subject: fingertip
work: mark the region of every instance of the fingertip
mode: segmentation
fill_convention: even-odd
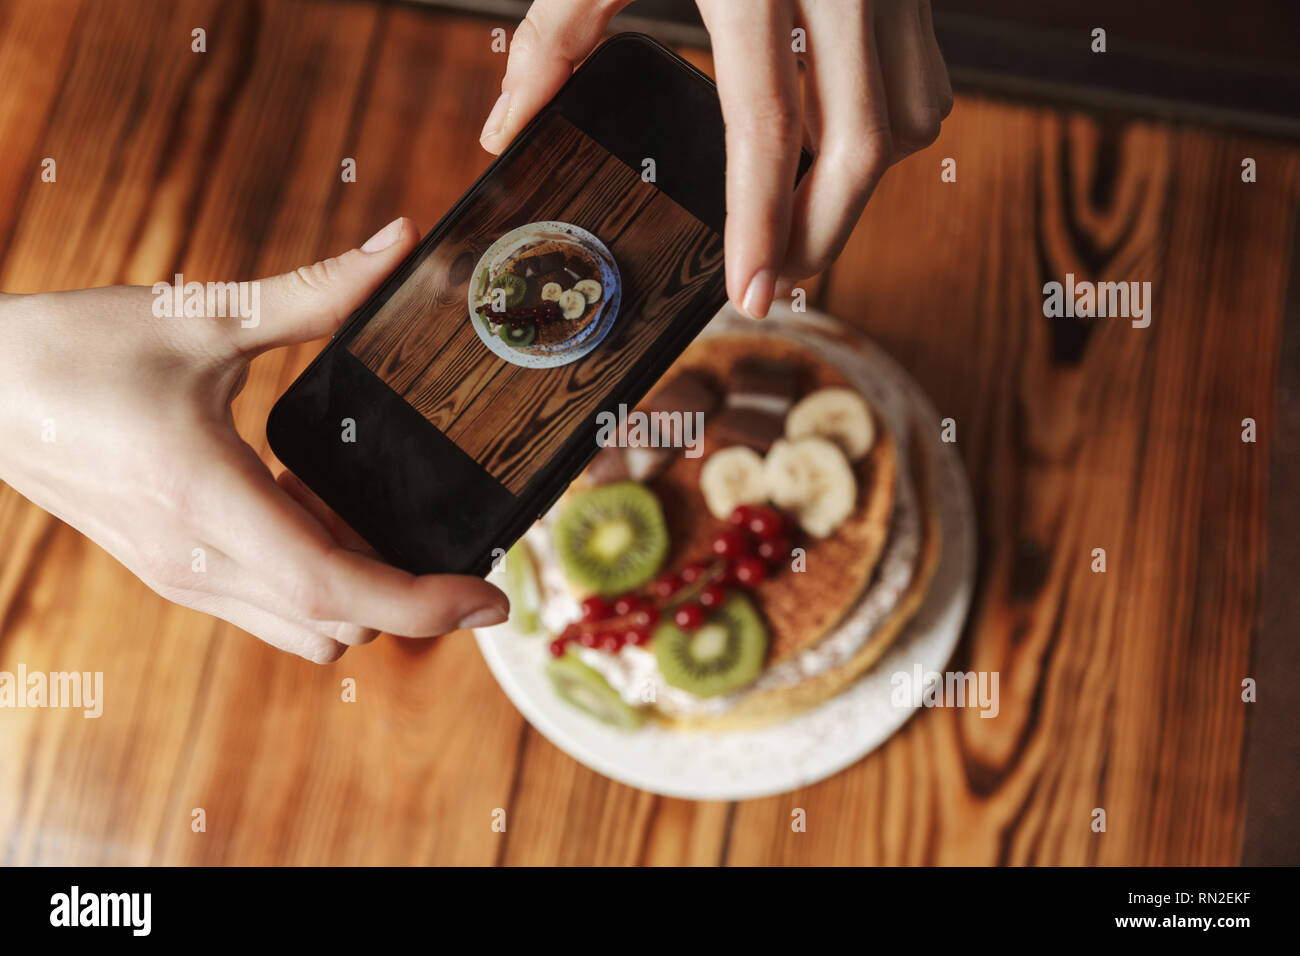
[[[378,630],[344,622],[340,622],[335,629],[333,639],[342,645],[349,646],[361,646],[369,643],[376,639],[379,634]]]
[[[747,284],[740,305],[741,311],[751,318],[760,319],[767,315],[774,297],[775,289],[775,274],[771,269],[763,268],[754,274]]]
[[[312,650],[307,658],[312,662],[321,665],[327,665],[337,662],[345,653],[348,647],[334,640],[326,639],[324,643]]]
[[[457,629],[466,630],[481,627],[488,627],[498,625],[505,622],[508,618],[508,612],[503,612],[498,606],[488,606],[472,612],[459,621]]]
[[[405,252],[418,238],[418,230],[413,220],[404,216],[399,216],[376,233],[359,247],[360,251],[368,256],[392,250]]]
[[[493,106],[486,119],[479,138],[480,145],[487,151],[495,155],[500,153],[505,141],[504,134],[509,124],[510,114],[511,93],[507,90],[503,90]]]
[[[400,237],[403,227],[403,220],[399,218],[391,221],[365,241],[360,247],[361,253],[372,254],[380,252],[389,247]]]
[[[482,585],[481,596],[482,601],[500,609],[503,615],[508,616],[511,605],[511,601],[503,589],[481,578],[472,578]]]
[[[413,633],[406,636],[435,636],[456,630],[492,626],[508,619],[510,611],[510,600],[502,590],[484,579],[469,575],[429,575],[422,578],[429,607],[435,609],[430,619],[421,622],[421,633]]]
[[[418,240],[420,236],[420,231],[418,225],[414,219],[402,215],[400,218],[402,225],[401,242],[412,242]]]

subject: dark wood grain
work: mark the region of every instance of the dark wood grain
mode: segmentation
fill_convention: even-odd
[[[981,523],[978,592],[954,665],[1001,672],[1000,718],[942,710],[922,714],[870,757],[821,784],[779,797],[732,805],[661,799],[608,781],[571,760],[530,729],[495,684],[468,634],[422,643],[385,638],[322,669],[275,652],[229,626],[162,602],[100,550],[5,487],[0,494],[0,669],[104,670],[106,709],[98,721],[68,711],[0,710],[0,863],[642,863],[1234,864],[1242,852],[1246,708],[1286,707],[1283,694],[1242,704],[1265,565],[1278,348],[1300,181],[1300,152],[1285,144],[1148,122],[1126,122],[961,97],[938,142],[888,173],[838,264],[814,285],[813,300],[864,329],[915,374],[943,415],[954,416]],[[289,269],[354,245],[399,213],[432,224],[489,162],[472,144],[498,89],[505,58],[490,51],[492,23],[363,2],[0,2],[0,288],[19,291],[187,276],[230,280]],[[1155,320],[1145,331],[1111,319],[1073,325],[1043,318],[1041,284],[1064,273],[1155,282]],[[320,345],[260,357],[235,410],[240,429],[260,451],[267,409]],[[209,53],[190,53],[189,29],[208,26]],[[1259,183],[1240,182],[1241,157],[1258,159]],[[42,157],[58,159],[58,184],[39,182]],[[1241,418],[1259,421],[1258,444],[1239,442]],[[958,182],[940,182],[940,158],[958,159]],[[1091,548],[1107,548],[1107,574],[1089,571]],[[340,183],[339,163],[355,157],[359,181]],[[1089,813],[1107,808],[1108,832],[1092,833]],[[356,704],[339,700],[344,677],[358,681]],[[207,833],[190,831],[193,808],[207,810]],[[807,832],[790,831],[794,807],[807,810]],[[1298,863],[1294,845],[1269,858]]]
[[[1268,707],[1252,709],[1247,727],[1246,800],[1242,861],[1246,865],[1293,865],[1300,840],[1300,820],[1295,813],[1296,769],[1300,764],[1300,645],[1295,640],[1295,622],[1300,619],[1300,591],[1296,587],[1296,570],[1300,565],[1300,492],[1300,348],[1300,248],[1293,244],[1287,286],[1287,304],[1278,368],[1278,389],[1269,469],[1268,546],[1251,657],[1251,674],[1268,686]]]

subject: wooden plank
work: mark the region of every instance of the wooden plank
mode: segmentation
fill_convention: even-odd
[[[874,755],[823,783],[791,794],[733,805],[660,799],[611,782],[580,766],[529,729],[496,685],[467,634],[428,643],[385,638],[325,669],[293,660],[206,616],[167,605],[82,537],[0,487],[0,669],[104,671],[106,704],[99,720],[60,710],[0,710],[0,860],[4,863],[737,863],[1233,863],[1240,858],[1245,802],[1243,676],[1248,676],[1259,577],[1265,572],[1269,460],[1286,272],[1300,187],[1300,151],[1284,144],[1151,123],[1129,123],[962,97],[936,145],[889,172],[840,261],[810,299],[859,324],[916,375],[942,415],[955,417],[981,520],[978,597],[953,666],[1000,672],[1000,717],[949,711],[922,712]],[[179,269],[193,278],[242,278],[284,270],[348,248],[400,213],[430,226],[490,161],[474,144],[505,67],[486,22],[359,3],[176,2],[162,17],[131,3],[0,2],[0,126],[11,162],[0,165],[0,281],[7,292],[159,278]],[[1151,328],[1043,318],[1041,285],[1064,275],[1152,280],[1156,307]],[[261,357],[235,410],[240,431],[263,452],[265,411],[319,345]],[[58,184],[39,183],[39,157],[58,158]],[[189,29],[208,27],[208,54],[189,52]],[[1258,159],[1259,183],[1240,182],[1241,157]],[[1239,442],[1241,418],[1259,421],[1259,443]],[[940,182],[940,158],[958,159],[958,182]],[[1107,549],[1107,573],[1091,573],[1092,548]],[[358,182],[340,182],[340,162],[357,159]],[[357,680],[357,703],[339,700],[344,677]],[[1107,809],[1107,833],[1090,830],[1093,808]],[[206,810],[207,832],[191,831],[192,810]],[[791,830],[792,810],[806,811],[807,832]]]
[[[77,57],[70,59],[57,109],[48,118],[44,151],[59,158],[59,181],[31,189],[3,267],[6,290],[157,280],[177,267],[191,272],[180,246],[202,237],[205,210],[251,201],[214,172],[207,144],[230,143],[223,168],[240,168],[247,156],[279,154],[285,129],[274,126],[276,103],[320,104],[296,131],[309,142],[323,123],[339,123],[328,93],[354,90],[374,9],[356,5],[347,31],[319,6],[276,6],[261,20],[255,4],[177,4],[160,27],[154,15],[132,4],[87,4],[76,20]],[[272,668],[289,664],[229,626],[160,601],[105,554],[60,524],[48,544],[51,560],[29,565],[0,643],[4,662],[22,662],[31,670],[104,670],[105,714],[96,721],[65,711],[4,711],[0,764],[22,772],[0,774],[0,829],[7,834],[6,862],[150,862],[156,839],[174,825],[188,829],[189,810],[174,805],[174,779],[188,765],[211,654],[237,642],[267,656]],[[208,60],[190,51],[189,32],[193,24],[207,24],[210,36]],[[246,183],[266,182],[267,166],[244,165]],[[335,84],[319,82],[320,60],[329,60],[338,72]],[[259,72],[247,74],[251,50],[268,55]],[[239,117],[267,119],[259,139]],[[298,177],[290,162],[276,174],[292,182]],[[6,515],[17,496],[5,488]],[[0,537],[9,542],[13,525],[6,522]],[[21,36],[5,33],[4,42],[21,42]],[[293,50],[276,48],[293,37]]]
[[[1300,619],[1300,592],[1295,587],[1295,569],[1300,566],[1300,510],[1294,506],[1300,495],[1300,248],[1293,244],[1287,287],[1286,315],[1278,361],[1278,390],[1268,476],[1268,550],[1249,672],[1261,689],[1257,703],[1250,708],[1247,733],[1245,813],[1242,864],[1249,866],[1292,865],[1300,843],[1300,821],[1294,813],[1295,769],[1300,763],[1300,647],[1294,639],[1294,622]]]

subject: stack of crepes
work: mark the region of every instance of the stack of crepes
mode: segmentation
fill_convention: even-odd
[[[816,706],[846,688],[876,663],[920,607],[938,561],[942,537],[931,495],[927,443],[918,439],[911,405],[884,382],[871,389],[856,388],[833,361],[795,341],[772,335],[723,334],[696,341],[640,407],[644,411],[703,415],[702,455],[690,458],[681,447],[604,448],[557,506],[523,541],[538,572],[539,621],[557,640],[552,652],[605,686],[575,688],[571,680],[556,681],[562,696],[608,720],[600,696],[621,698],[620,717],[609,721],[633,728],[646,718],[681,729],[734,729],[770,724]],[[789,533],[761,579],[728,584],[752,605],[766,633],[761,659],[741,686],[702,695],[691,688],[711,686],[680,678],[680,667],[666,668],[661,644],[691,636],[672,626],[673,602],[663,602],[651,640],[644,633],[607,644],[578,638],[586,599],[608,609],[614,593],[592,599],[592,578],[571,572],[565,511],[584,508],[584,495],[618,486],[618,495],[646,488],[659,503],[667,539],[651,580],[643,583],[625,607],[652,600],[660,581],[677,581],[718,560],[716,539],[737,521],[736,508],[780,512]]]

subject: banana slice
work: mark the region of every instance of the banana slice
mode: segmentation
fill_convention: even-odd
[[[542,301],[557,301],[564,290],[560,284],[555,282],[548,282],[543,285],[540,294]]]
[[[792,440],[815,436],[827,439],[837,445],[851,461],[856,461],[869,452],[875,440],[875,425],[870,408],[857,392],[847,388],[822,388],[809,394],[791,408],[785,419],[785,436]]]
[[[764,484],[768,495],[777,506],[794,513],[801,528],[815,537],[827,537],[854,511],[856,496],[856,483],[851,466],[839,447],[827,439],[819,437],[806,437],[793,440],[779,439],[773,444],[764,462]]]
[[[583,279],[574,284],[573,289],[583,295],[587,303],[594,303],[601,297],[602,291],[601,283],[593,279]]]
[[[565,319],[577,319],[587,310],[587,301],[581,292],[571,289],[561,293],[556,300]]]
[[[766,499],[763,458],[747,446],[730,446],[713,453],[703,464],[700,474],[700,487],[710,513],[716,518],[726,519],[739,504],[762,504]]]

